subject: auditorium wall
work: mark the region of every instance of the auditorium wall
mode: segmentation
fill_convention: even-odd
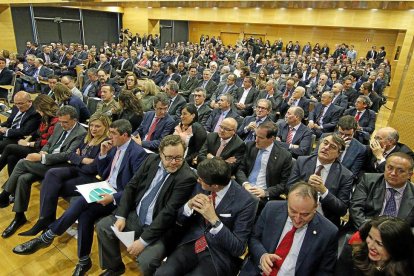
[[[11,13],[11,10],[9,6],[0,6],[0,30],[1,34],[0,45],[0,50],[2,49],[6,49],[12,52],[15,52],[17,48],[16,45],[15,35],[13,25]]]

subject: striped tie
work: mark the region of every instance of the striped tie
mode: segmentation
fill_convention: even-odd
[[[21,113],[14,118],[11,126],[11,129],[17,129],[20,124],[22,118],[24,114],[24,113],[21,112]]]

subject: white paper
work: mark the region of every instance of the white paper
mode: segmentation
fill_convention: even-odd
[[[134,231],[124,232],[120,232],[116,227],[112,226],[111,227],[115,234],[122,243],[127,247],[131,246],[132,245],[134,241],[134,237],[135,233]]]
[[[88,203],[90,203],[98,201],[102,199],[99,195],[102,194],[112,194],[116,193],[116,192],[112,186],[107,182],[103,181],[101,182],[92,183],[88,184],[78,185],[76,187],[79,193],[85,198]]]

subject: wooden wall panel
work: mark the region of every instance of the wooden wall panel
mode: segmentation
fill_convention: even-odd
[[[0,45],[0,50],[2,49],[6,49],[12,52],[17,52],[16,42],[13,23],[11,14],[11,10],[10,7],[6,6],[0,6],[0,30],[1,34]]]

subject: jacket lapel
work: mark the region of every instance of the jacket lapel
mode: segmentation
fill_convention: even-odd
[[[410,213],[411,213],[414,206],[414,191],[413,184],[409,181],[408,181],[404,192],[401,200],[400,207],[398,214],[398,217],[402,218],[406,218],[409,217]]]
[[[268,243],[271,244],[269,248],[271,253],[275,252],[277,244],[282,237],[281,237],[285,223],[286,223],[287,215],[288,211],[287,210],[287,201],[286,203],[283,207],[280,213],[286,215],[275,216],[275,220],[270,224],[272,224],[272,228],[270,232],[270,236],[267,238],[272,242]]]
[[[306,232],[298,257],[296,264],[295,272],[296,271],[298,271],[300,266],[303,262],[305,258],[314,244],[318,234],[321,235],[318,230],[319,230],[318,225],[319,218],[315,215],[314,219],[309,223]]]

